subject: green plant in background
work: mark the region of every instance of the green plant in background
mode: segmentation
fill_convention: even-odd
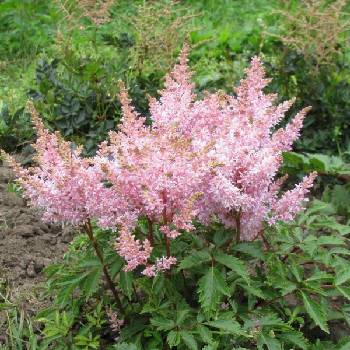
[[[329,2],[322,0],[309,0],[302,4],[297,1],[288,3],[277,12],[280,16],[281,30],[272,36],[281,41],[280,54],[272,55],[271,64],[274,71],[279,73],[275,77],[275,82],[281,89],[286,97],[296,96],[300,97],[299,105],[309,105],[313,108],[307,121],[303,141],[296,147],[302,151],[317,152],[337,149],[340,153],[349,147],[349,133],[350,129],[349,106],[350,77],[348,73],[349,63],[349,37],[350,30],[349,7],[346,1],[340,0]]]
[[[79,142],[86,141],[85,149],[87,153],[93,152],[97,143],[103,139],[109,130],[115,129],[119,118],[118,114],[119,106],[115,96],[116,82],[112,72],[108,72],[109,67],[101,65],[96,61],[88,59],[79,61],[80,64],[68,69],[64,64],[60,64],[58,60],[48,61],[43,59],[38,62],[36,74],[38,90],[32,90],[30,94],[39,110],[46,116],[46,120],[51,127],[56,128],[61,131],[64,136]],[[75,67],[78,71],[74,71]]]
[[[20,144],[22,145],[30,140],[34,134],[31,126],[30,125],[30,119],[24,108],[19,108],[16,112],[12,114],[9,110],[8,106],[2,101],[0,101],[0,147],[10,152],[15,151]]]
[[[59,19],[59,15],[51,1],[35,0],[25,0],[21,1],[11,0],[6,0],[1,2],[0,7],[0,40],[1,44],[0,51],[0,61],[18,59],[27,59],[34,56],[52,42],[52,37],[56,29],[55,27]]]

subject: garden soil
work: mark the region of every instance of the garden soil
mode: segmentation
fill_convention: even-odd
[[[30,314],[41,308],[46,301],[41,297],[42,292],[43,270],[45,266],[62,258],[68,244],[72,238],[73,232],[72,228],[46,224],[41,221],[40,214],[33,209],[28,207],[26,201],[13,191],[9,191],[9,184],[13,183],[13,175],[11,170],[3,163],[0,167],[0,294],[0,304],[5,299],[23,308]],[[4,335],[5,312],[0,310],[0,345]]]

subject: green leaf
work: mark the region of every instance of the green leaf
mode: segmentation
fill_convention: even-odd
[[[327,228],[334,231],[338,232],[340,235],[344,236],[350,233],[350,226],[341,224],[337,222],[334,218],[327,217],[327,219],[314,223],[310,226],[317,228],[323,228],[321,229]],[[344,244],[344,242],[339,242],[341,243],[322,243],[325,244]],[[322,240],[322,236],[318,238]],[[340,237],[337,238],[340,239]]]
[[[350,304],[346,304],[342,306],[342,311],[341,309],[344,318],[348,325],[349,327],[350,325]]]
[[[318,325],[324,332],[329,333],[329,331],[327,323],[327,314],[326,312],[320,303],[318,303],[313,300],[307,295],[304,292],[300,291],[303,301],[306,310],[317,326]]]
[[[176,316],[176,323],[177,325],[181,325],[187,318],[191,310],[188,307],[185,303],[184,303],[177,305]]]
[[[258,338],[257,345],[259,350],[263,350],[264,349],[264,345],[266,345],[268,350],[282,350],[281,344],[280,343],[277,339],[270,335],[265,333],[261,333]]]
[[[344,287],[336,286],[336,288],[343,296],[349,300],[350,300],[350,287]]]
[[[260,259],[261,260],[265,260],[265,255],[261,242],[243,242],[234,246],[233,249],[234,251],[238,251],[246,254],[254,258]]]
[[[173,329],[176,325],[174,321],[172,320],[167,319],[161,316],[156,316],[152,318],[151,317],[150,321],[153,326],[157,327],[157,330],[162,331],[162,330],[167,331]]]
[[[201,337],[203,341],[204,342],[208,344],[212,343],[212,334],[208,328],[202,325],[199,325],[197,328],[198,332]]]
[[[178,346],[181,340],[181,337],[180,332],[172,330],[168,333],[167,338],[167,342],[171,348],[175,346]]]
[[[197,342],[194,337],[190,332],[185,331],[181,331],[180,334],[181,338],[188,348],[189,349],[194,350],[198,350],[198,347]]]
[[[199,295],[199,300],[204,311],[209,314],[213,311],[215,311],[222,295],[230,296],[228,287],[224,279],[219,271],[215,267],[211,267],[203,277],[199,281],[199,287],[198,291]]]
[[[283,332],[282,338],[283,340],[293,344],[304,350],[307,350],[308,348],[308,342],[304,337],[302,333],[300,332],[294,331],[296,332]]]
[[[239,259],[235,257],[221,252],[216,252],[218,253],[215,253],[214,257],[216,261],[232,270],[237,274],[243,278],[248,282],[250,281],[249,274],[247,268],[244,263]]]
[[[109,259],[112,261],[109,264],[109,270],[112,278],[114,278],[121,269],[123,267],[124,263],[124,262],[118,255],[113,252],[114,254],[112,255],[114,255],[113,259]]]
[[[214,321],[206,322],[205,324],[212,327],[217,328],[225,332],[227,332],[231,334],[242,335],[242,332],[240,324],[237,321],[233,320],[216,320]]]
[[[207,262],[211,261],[211,255],[206,251],[193,251],[190,255],[185,257],[180,263],[178,268],[179,270],[188,269],[199,265],[205,262]]]
[[[131,272],[127,272],[123,271],[120,274],[120,286],[123,292],[128,298],[130,300],[131,300],[133,289],[132,285],[133,281],[133,276]]]
[[[339,270],[336,270],[336,276],[334,282],[335,285],[340,285],[344,283],[350,279],[350,268],[343,268]]]
[[[91,297],[94,292],[96,292],[97,289],[101,280],[102,270],[102,266],[100,265],[90,271],[90,272],[86,277],[81,284],[81,289],[86,298]]]
[[[218,348],[218,344],[216,341],[215,343],[209,344],[203,347],[202,350],[217,350]]]
[[[316,242],[320,245],[343,245],[344,243],[344,238],[336,236],[332,235],[334,236],[322,236],[318,238],[318,242]]]
[[[349,350],[350,348],[350,340],[348,340],[346,341],[345,339],[346,343],[344,341],[344,344],[342,344],[341,343],[340,348],[338,344],[337,350]]]
[[[256,286],[252,285],[248,285],[240,283],[237,284],[242,287],[248,294],[250,294],[254,295],[262,299],[266,299],[266,297],[262,291],[261,289]]]
[[[325,280],[329,280],[333,278],[333,275],[328,273],[324,271],[317,271],[311,275],[311,276],[304,281],[308,282],[317,281]]]
[[[119,350],[138,350],[136,345],[129,343],[127,343],[123,342],[123,343],[115,345],[116,346],[112,349]]]

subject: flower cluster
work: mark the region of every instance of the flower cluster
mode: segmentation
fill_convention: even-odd
[[[24,170],[9,157],[25,193],[33,205],[42,209],[46,220],[67,222],[78,225],[83,224],[89,219],[96,219],[100,226],[119,230],[120,234],[116,244],[116,250],[126,261],[126,270],[133,270],[140,265],[146,266],[142,274],[150,276],[170,268],[177,260],[170,255],[169,241],[185,231],[193,230],[193,218],[207,225],[213,220],[218,220],[235,231],[238,239],[255,240],[261,235],[264,222],[272,224],[278,220],[291,220],[302,209],[305,196],[312,186],[316,173],[311,174],[293,189],[280,195],[283,179],[276,177],[282,162],[282,153],[291,149],[293,143],[299,136],[303,121],[308,109],[303,109],[285,128],[276,128],[294,101],[289,101],[276,105],[277,95],[265,94],[263,90],[269,82],[259,59],[254,56],[246,77],[232,96],[221,93],[207,94],[201,101],[196,98],[187,63],[187,45],[181,52],[179,63],[166,78],[164,90],[160,92],[160,99],[150,99],[152,126],[146,126],[143,118],[133,108],[125,87],[121,85],[120,99],[122,105],[123,117],[119,132],[110,132],[108,141],[102,142],[95,158],[82,158],[79,149],[75,149],[57,133],[48,133],[33,109],[32,114],[38,137],[35,147],[37,151],[37,167]],[[168,256],[156,259],[153,265],[149,263],[152,250],[152,238],[140,240],[136,238],[133,231],[139,216],[147,218],[151,229],[155,224],[164,235]]]

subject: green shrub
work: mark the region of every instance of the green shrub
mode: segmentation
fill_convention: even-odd
[[[243,242],[229,248],[226,243],[232,233],[217,225],[210,228],[197,227],[196,235],[188,234],[176,239],[172,246],[172,252],[182,261],[175,272],[159,275],[153,280],[138,273],[122,272],[123,263],[113,250],[110,243],[114,238],[114,234],[95,230],[95,236],[104,252],[105,262],[122,295],[126,316],[120,332],[113,328],[110,309],[114,309],[113,300],[100,280],[102,269],[87,238],[82,235],[77,236],[61,264],[49,266],[46,270],[48,277],[48,293],[55,296],[53,306],[39,314],[38,319],[43,325],[44,341],[57,349],[66,349],[72,346],[77,349],[98,348],[105,344],[106,349],[163,349],[167,347],[181,349],[266,349],[327,349],[345,349],[350,343],[347,337],[350,305],[349,268],[347,244],[350,226],[338,223],[336,219],[337,212],[333,205],[322,201],[314,201],[312,206],[293,224],[279,224],[276,229],[268,229],[263,242]],[[147,223],[140,221],[139,230],[147,230]],[[156,231],[156,240],[162,235]]]
[[[0,148],[1,148],[9,152],[15,151],[18,146],[22,146],[32,138],[34,133],[30,123],[30,118],[24,107],[18,109],[16,112],[12,113],[10,112],[8,106],[4,102],[0,101]]]

